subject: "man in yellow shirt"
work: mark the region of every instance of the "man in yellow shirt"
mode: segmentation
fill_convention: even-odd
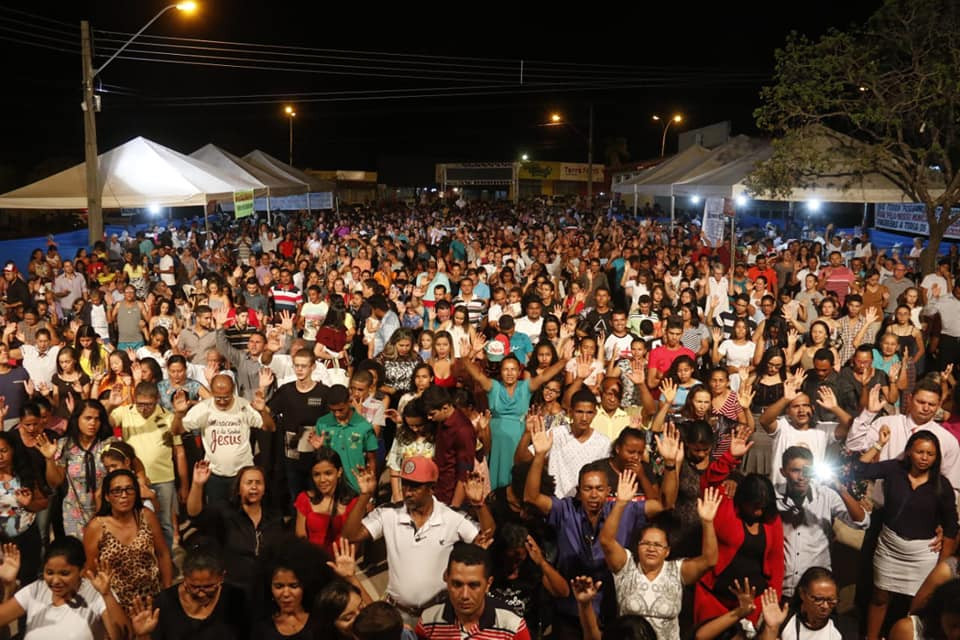
[[[180,477],[181,500],[185,501],[186,493],[189,489],[186,458],[180,436],[174,435],[171,429],[173,415],[159,406],[159,392],[156,384],[152,382],[141,382],[134,388],[134,405],[122,405],[114,409],[110,415],[110,422],[115,429],[120,427],[122,439],[133,447],[144,468],[148,480],[157,494],[158,515],[168,546],[172,549],[173,539],[173,510],[176,505],[176,477]]]

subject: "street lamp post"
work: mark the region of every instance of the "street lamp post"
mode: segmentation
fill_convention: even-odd
[[[667,132],[673,122],[680,123],[683,119],[681,115],[677,114],[670,118],[663,119],[658,115],[652,115],[652,120],[659,122],[663,121],[664,122],[661,145],[660,158],[664,157],[665,153],[665,147]]]
[[[170,5],[162,9],[120,47],[98,68],[93,68],[93,56],[90,25],[88,20],[81,21],[81,43],[83,87],[83,100],[81,107],[84,114],[84,127],[86,179],[88,222],[88,238],[90,245],[102,240],[104,231],[99,175],[96,123],[95,115],[100,109],[99,102],[94,94],[94,80],[110,63],[159,18],[173,8],[186,13],[194,12],[197,7],[196,2],[186,1]]]
[[[292,106],[287,105],[284,110],[289,122],[289,164],[293,167],[293,123],[296,113]]]
[[[587,193],[588,201],[592,201],[593,189],[593,149],[594,127],[594,112],[593,103],[590,103],[589,108],[588,134],[585,136],[587,140],[587,149],[588,155],[587,159],[588,169],[588,178]],[[550,122],[545,126],[551,126],[566,125],[583,137],[582,132],[569,122],[564,120],[562,116],[558,113],[552,113],[550,116]]]

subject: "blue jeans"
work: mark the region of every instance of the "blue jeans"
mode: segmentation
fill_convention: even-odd
[[[152,486],[157,495],[156,514],[158,518],[163,532],[164,538],[172,556],[173,548],[174,527],[173,524],[173,515],[177,500],[175,482],[170,480],[169,482],[154,483]]]

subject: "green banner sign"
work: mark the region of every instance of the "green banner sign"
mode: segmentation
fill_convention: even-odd
[[[254,215],[254,190],[247,190],[245,191],[238,191],[234,192],[234,204],[235,218],[237,219]]]

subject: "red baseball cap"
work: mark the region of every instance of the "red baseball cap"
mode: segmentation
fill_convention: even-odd
[[[432,483],[437,481],[439,473],[437,465],[429,458],[421,456],[414,456],[405,459],[401,466],[401,472],[400,476],[401,480],[406,480],[419,483]]]

